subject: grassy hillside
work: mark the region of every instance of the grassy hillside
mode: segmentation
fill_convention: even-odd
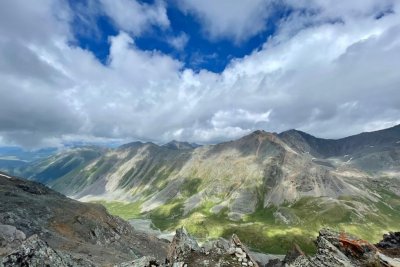
[[[210,211],[215,203],[207,201],[187,215],[183,215],[183,201],[174,200],[148,213],[141,213],[141,203],[101,202],[112,214],[120,216],[125,219],[146,217],[151,219],[156,227],[162,230],[168,230],[172,231],[179,226],[184,226],[198,238],[203,239],[217,238],[221,236],[228,238],[234,233],[238,234],[244,242],[257,251],[278,254],[283,254],[295,243],[299,244],[307,253],[313,253],[315,249],[313,241],[322,227],[328,227],[340,231],[345,231],[374,242],[380,240],[383,234],[389,231],[398,231],[400,223],[400,197],[386,189],[380,189],[379,193],[382,198],[379,202],[374,203],[362,198],[350,196],[342,197],[338,199],[305,197],[294,204],[289,204],[278,207],[272,207],[266,208],[258,207],[255,212],[246,216],[240,221],[230,221],[227,215],[228,209],[226,208],[216,215]],[[288,219],[282,221],[281,216]]]

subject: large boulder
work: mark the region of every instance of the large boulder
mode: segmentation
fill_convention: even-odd
[[[250,254],[248,249],[244,246],[236,235],[233,235],[230,241],[225,240],[221,238],[213,242],[205,244],[205,246],[201,247],[199,246],[194,238],[189,235],[185,228],[181,228],[176,231],[176,234],[170,246],[170,249],[168,255],[168,263],[174,267],[196,266],[223,267],[240,267],[244,266],[257,267],[259,266]]]
[[[176,230],[176,233],[169,248],[168,253],[168,258],[169,262],[174,262],[183,259],[192,253],[200,250],[200,248],[198,244],[194,238],[188,233],[186,229],[182,227],[182,228]]]
[[[116,265],[113,267],[156,267],[160,266],[160,263],[153,257],[145,256],[138,259],[136,259],[130,262],[127,262]]]

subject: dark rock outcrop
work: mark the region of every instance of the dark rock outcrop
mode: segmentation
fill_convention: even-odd
[[[288,255],[290,262],[282,262],[282,266],[304,267],[313,266],[340,267],[341,266],[373,266],[396,267],[400,266],[400,259],[396,258],[400,256],[400,253],[395,257],[391,257],[384,254],[375,246],[364,240],[362,240],[348,234],[335,232],[327,229],[322,229],[316,241],[317,251],[316,255],[309,257],[305,256],[304,253],[298,253],[297,258],[292,256],[297,253],[290,252]]]
[[[165,259],[167,250],[167,243],[147,234],[137,231],[127,222],[118,217],[108,214],[102,205],[82,203],[68,198],[38,183],[21,179],[3,174],[0,178],[0,223],[0,259],[11,253],[16,249],[21,250],[20,246],[33,246],[22,242],[28,237],[35,235],[59,255],[67,253],[75,259],[87,259],[97,266],[112,265],[128,261],[144,256],[150,256],[160,259]],[[35,245],[42,247],[42,242],[35,241]],[[17,252],[16,256],[23,255]],[[40,256],[34,253],[35,258]]]
[[[47,243],[40,239],[37,235],[33,235],[26,240],[17,250],[6,256],[3,260],[3,266],[6,267],[24,266],[35,267],[49,266],[72,267],[94,267],[95,265],[91,262],[87,260],[83,259],[75,259],[69,254],[65,252],[58,252],[51,248]]]
[[[287,252],[287,253],[283,261],[283,263],[290,264],[294,262],[294,261],[300,257],[305,257],[305,254],[297,244],[294,244],[293,248]]]
[[[169,248],[168,255],[168,259],[170,262],[174,262],[181,259],[184,259],[187,255],[200,250],[200,248],[195,239],[187,232],[185,228],[181,228],[176,230],[176,233]]]
[[[384,235],[382,240],[378,243],[375,246],[384,254],[388,256],[396,257],[400,257],[400,232],[391,232],[389,233]]]
[[[228,241],[222,239],[209,243],[208,243],[206,247],[200,247],[194,239],[187,232],[184,228],[176,230],[176,234],[170,246],[167,262],[169,266],[178,267],[191,266],[230,267],[243,266],[258,267],[258,264],[251,257],[248,249],[242,244],[237,236],[233,235],[229,243]]]

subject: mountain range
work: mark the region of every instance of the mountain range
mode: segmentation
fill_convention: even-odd
[[[102,203],[112,213],[127,219],[144,218],[150,220],[155,227],[165,231],[184,226],[198,238],[228,237],[233,233],[244,233],[242,238],[252,249],[273,253],[284,253],[294,241],[301,244],[305,250],[313,250],[312,241],[321,227],[329,226],[339,230],[345,230],[375,242],[386,232],[395,229],[400,224],[400,125],[383,130],[363,133],[340,139],[322,139],[298,130],[291,130],[277,134],[258,130],[237,140],[217,144],[200,146],[184,142],[173,141],[165,145],[137,142],[129,143],[114,149],[94,146],[69,149],[46,158],[37,160],[23,166],[12,168],[13,173],[42,183],[59,192],[82,201]]]

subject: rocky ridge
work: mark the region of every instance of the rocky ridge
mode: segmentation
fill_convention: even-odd
[[[33,235],[22,243],[20,247],[4,257],[2,264],[4,267],[21,266],[66,266],[70,267],[74,266],[81,267],[95,267],[96,265],[89,260],[82,258],[77,259],[73,257],[68,253],[54,250],[44,241],[40,239],[37,235]]]
[[[312,256],[308,256],[296,245],[287,254],[283,260],[275,259],[261,262],[254,259],[252,254],[236,235],[233,235],[230,241],[221,238],[215,241],[211,241],[200,247],[196,241],[185,229],[181,228],[176,231],[176,235],[170,244],[167,257],[162,261],[152,256],[146,256],[114,265],[114,267],[188,267],[192,266],[227,267],[242,267],[246,266],[263,267],[359,267],[400,267],[400,244],[397,240],[400,232],[387,234],[380,243],[374,245],[350,235],[326,229],[321,230],[315,242],[318,252]],[[95,263],[83,258],[78,259],[73,257],[65,251],[56,251],[36,235],[32,235],[17,248],[3,258],[2,263],[3,267],[20,266],[29,266],[36,267],[43,266],[94,267],[108,265]]]
[[[0,224],[0,258],[7,255],[5,262],[6,266],[13,266],[11,262],[37,262],[37,266],[47,266],[41,264],[43,257],[49,257],[42,262],[49,262],[50,266],[58,266],[58,263],[65,263],[65,266],[107,266],[145,255],[161,258],[166,256],[167,243],[147,234],[137,231],[127,222],[118,217],[110,215],[103,206],[96,204],[86,204],[68,198],[38,183],[20,179],[0,172]],[[70,262],[79,262],[80,265],[73,264],[69,265]]]
[[[392,233],[389,235],[385,235],[384,240],[378,244],[374,245],[345,233],[340,233],[327,229],[321,229],[315,243],[317,247],[317,253],[312,256],[307,256],[296,244],[291,251],[289,251],[283,260],[275,259],[267,261],[261,262],[254,260],[245,245],[243,245],[237,236],[233,235],[230,241],[224,239],[220,239],[206,244],[200,247],[195,240],[187,232],[184,228],[177,230],[173,241],[170,245],[167,259],[163,263],[157,262],[154,258],[144,257],[128,263],[124,263],[118,267],[148,267],[152,266],[173,267],[205,266],[216,267],[241,267],[245,266],[266,267],[361,267],[396,267],[400,266],[400,244],[397,238],[400,233]],[[388,244],[389,241],[391,249],[397,249],[397,254],[389,254],[387,250],[383,249],[381,244]]]
[[[324,229],[320,231],[315,243],[317,248],[317,252],[314,256],[308,257],[298,248],[295,248],[296,253],[290,252],[291,257],[286,257],[282,263],[274,266],[291,266],[293,267],[324,266],[328,267],[333,266],[376,266],[395,267],[400,266],[400,253],[393,254],[389,254],[387,250],[382,248],[378,245],[374,245],[366,241],[345,233],[339,233],[328,229]],[[400,243],[392,244],[392,247],[400,248]]]

